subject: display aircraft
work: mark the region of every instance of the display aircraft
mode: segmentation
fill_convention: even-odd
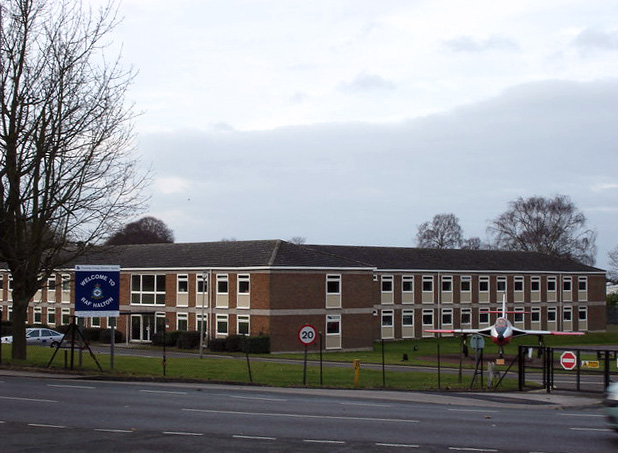
[[[531,330],[520,329],[514,326],[507,318],[506,314],[523,313],[521,312],[506,311],[506,297],[503,298],[501,311],[484,311],[484,313],[497,313],[499,316],[493,325],[485,328],[477,329],[429,329],[425,332],[436,333],[448,333],[458,335],[467,335],[478,334],[491,338],[494,344],[498,345],[499,349],[499,358],[503,358],[504,350],[504,346],[510,342],[513,337],[528,335],[538,335],[540,342],[543,335],[584,335],[584,332],[558,331]]]

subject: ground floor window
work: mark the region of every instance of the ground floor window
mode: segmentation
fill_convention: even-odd
[[[229,322],[228,315],[224,314],[217,314],[216,317],[216,327],[217,327],[216,331],[217,335],[221,335],[223,336],[228,335],[228,330]]]
[[[461,327],[465,326],[469,327],[471,324],[472,318],[472,314],[471,309],[467,308],[465,308],[461,310]]]
[[[56,312],[55,308],[48,308],[47,313],[47,324],[51,326],[55,325],[56,321]]]
[[[327,315],[327,322],[326,335],[340,335],[341,331],[341,315]]]
[[[490,322],[490,316],[488,312],[479,312],[479,326],[489,326]]]
[[[91,327],[100,328],[101,326],[101,318],[99,317],[92,317],[91,320]]]
[[[68,308],[62,308],[61,313],[61,321],[62,325],[69,325],[71,321],[70,318],[70,309]]]
[[[563,310],[563,320],[569,322],[567,321],[572,321],[572,307],[564,307]]]
[[[433,328],[434,324],[434,313],[432,309],[423,309],[422,314],[422,323],[423,327],[426,327]]]
[[[249,335],[250,329],[250,317],[247,315],[238,315],[237,318],[237,334],[242,335]]]
[[[587,307],[579,307],[578,310],[578,320],[581,321],[587,321],[588,314],[588,310]]]
[[[177,313],[177,330],[182,331],[187,331],[188,329],[188,313]]]
[[[199,332],[203,332],[205,338],[207,338],[208,332],[208,317],[207,315],[197,314],[196,317],[196,330]],[[203,327],[202,325],[203,322]]]
[[[42,311],[41,307],[35,307],[34,310],[34,318],[33,320],[34,324],[41,324],[42,322]]]
[[[402,313],[402,326],[405,327],[413,327],[414,325],[414,311],[412,310],[403,310]]]
[[[446,328],[452,327],[453,323],[453,309],[449,308],[447,309],[442,309],[441,314],[442,327],[448,327]]]
[[[385,310],[383,311],[382,312],[381,319],[381,323],[382,327],[393,327],[394,323],[394,315],[392,310]]]
[[[548,322],[556,322],[557,320],[557,311],[555,307],[551,307],[547,309],[547,318]]]

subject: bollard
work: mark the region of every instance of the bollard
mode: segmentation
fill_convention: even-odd
[[[354,386],[357,387],[359,386],[359,382],[360,368],[361,361],[358,359],[354,359],[353,363],[354,367]]]

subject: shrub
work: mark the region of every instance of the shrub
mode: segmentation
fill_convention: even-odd
[[[225,339],[213,339],[209,341],[208,346],[211,351],[216,352],[221,352],[225,351],[226,341]]]
[[[245,337],[240,335],[229,335],[225,340],[225,351],[232,352],[239,352],[243,350],[242,348],[244,341]]]
[[[111,329],[102,329],[100,333],[99,340],[102,343],[109,344],[111,339]],[[115,330],[114,333],[114,343],[119,343],[123,341],[124,339],[121,331]]]
[[[164,336],[164,331],[159,331],[152,336],[152,344],[158,346],[176,346],[181,331],[166,331]]]
[[[186,331],[182,331],[178,337],[177,343],[177,347],[181,349],[195,349],[199,347],[200,341],[200,332],[190,331],[192,332]]]
[[[98,342],[100,338],[100,334],[102,329],[97,327],[90,327],[88,328],[84,328],[83,327],[82,332],[84,339],[88,342]]]
[[[244,343],[243,352],[247,353],[260,354],[266,354],[270,353],[270,336],[259,336],[257,337],[246,337]]]

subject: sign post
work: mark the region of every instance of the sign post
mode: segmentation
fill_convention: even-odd
[[[315,342],[317,338],[317,331],[315,327],[311,325],[307,324],[299,328],[298,334],[298,338],[300,342],[304,345],[304,355],[303,378],[303,385],[306,385],[307,361],[307,347]]]

